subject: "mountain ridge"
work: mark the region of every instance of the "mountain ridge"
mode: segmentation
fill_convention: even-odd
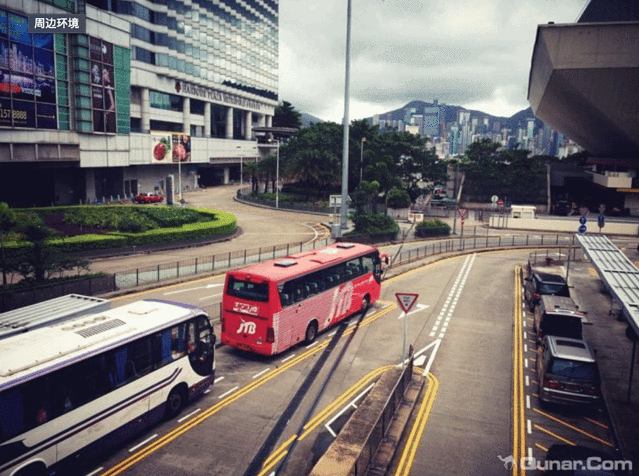
[[[405,110],[415,108],[417,114],[423,114],[426,107],[433,107],[438,106],[444,109],[445,122],[449,124],[458,121],[459,111],[463,111],[470,112],[470,118],[489,118],[491,124],[496,121],[500,121],[500,129],[505,128],[512,130],[520,128],[526,128],[528,119],[535,119],[536,127],[543,127],[543,123],[534,116],[531,107],[520,111],[509,117],[501,116],[496,116],[476,110],[467,109],[461,106],[457,106],[445,104],[435,104],[417,100],[413,100],[402,107],[394,110],[378,114],[380,120],[403,120],[405,116]],[[313,123],[328,122],[306,113],[302,113],[302,121],[305,128]],[[365,120],[372,122],[373,117],[366,117]]]

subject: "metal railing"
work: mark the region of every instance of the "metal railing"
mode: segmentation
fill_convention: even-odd
[[[132,270],[115,273],[115,285],[118,290],[177,279],[184,277],[201,275],[218,271],[223,271],[287,256],[292,253],[307,251],[329,244],[331,239],[327,238],[309,243],[299,242],[203,256],[167,263],[137,268]],[[458,252],[495,248],[514,247],[572,247],[573,253],[571,259],[578,260],[583,259],[583,254],[580,255],[573,235],[558,235],[514,235],[510,237],[477,235],[433,241],[421,246],[405,250],[393,258],[390,268],[423,259],[430,256]]]
[[[576,244],[574,235],[513,235],[509,237],[495,236],[473,236],[450,239],[432,242],[420,247],[405,250],[394,256],[390,268],[423,259],[430,256],[458,252],[487,249],[504,248],[553,247],[565,247],[571,250],[571,260],[579,261],[585,259],[580,247]]]
[[[329,244],[329,238],[322,240],[318,240],[311,243],[298,242],[251,249],[191,258],[174,262],[143,267],[132,270],[115,273],[115,284],[118,289],[123,289],[185,277],[231,269],[250,264],[258,263],[286,256],[290,254],[310,250]]]
[[[354,463],[349,475],[358,476],[364,475],[369,467],[379,447],[391,424],[392,419],[404,396],[406,390],[412,381],[413,371],[413,350],[411,345],[408,362],[387,400],[378,418],[369,433],[362,447],[359,455]]]

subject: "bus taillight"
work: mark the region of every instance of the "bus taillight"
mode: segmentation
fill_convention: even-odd
[[[275,338],[274,333],[274,329],[271,327],[267,327],[266,340],[267,343],[274,343]]]

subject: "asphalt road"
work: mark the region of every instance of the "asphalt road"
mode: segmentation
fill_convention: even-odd
[[[90,268],[92,272],[102,272],[113,273],[134,270],[138,268],[175,262],[201,256],[207,256],[237,251],[255,249],[261,246],[271,246],[280,244],[304,242],[325,236],[326,231],[317,226],[320,222],[327,220],[323,216],[301,213],[280,211],[247,205],[233,200],[237,186],[227,185],[185,192],[184,196],[188,207],[199,207],[225,211],[231,213],[237,217],[238,226],[241,230],[241,234],[231,240],[202,246],[158,252],[95,260],[91,262]]]

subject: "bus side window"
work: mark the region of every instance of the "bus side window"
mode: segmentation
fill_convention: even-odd
[[[22,432],[24,428],[23,421],[22,392],[20,388],[16,388],[0,393],[0,406],[3,410],[0,414],[0,442],[3,442]]]

